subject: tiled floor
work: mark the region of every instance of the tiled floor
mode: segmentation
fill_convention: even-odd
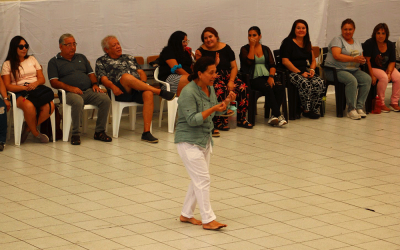
[[[175,148],[173,134],[167,133],[166,118],[161,129],[154,125],[153,132],[161,141],[154,145],[139,141],[142,124],[139,119],[136,131],[128,131],[128,117],[123,117],[119,138],[108,144],[92,140],[93,129],[83,138],[81,147],[60,141],[43,145],[34,142],[32,138],[20,147],[12,146],[13,141],[9,142],[4,152],[0,153],[0,250],[29,250],[34,249],[57,250],[72,250],[85,249],[102,250],[149,249],[153,250],[180,249],[226,249],[323,250],[327,249],[354,250],[385,250],[400,249],[400,113],[373,115],[358,121],[335,117],[334,95],[329,95],[326,117],[316,120],[303,119],[292,121],[284,128],[274,128],[266,125],[261,104],[256,126],[251,130],[240,128],[226,132],[216,139],[211,167],[212,181],[212,204],[219,221],[227,223],[228,227],[218,232],[204,230],[199,226],[180,223],[178,219],[189,179]]]

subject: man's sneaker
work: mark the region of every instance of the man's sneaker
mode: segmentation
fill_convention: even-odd
[[[158,143],[158,139],[156,138],[148,131],[149,132],[143,132],[142,137],[141,135],[141,140],[144,141],[151,143]]]
[[[361,118],[361,117],[354,108],[353,110],[352,110],[347,113],[347,117],[348,117],[355,120],[360,120]]]
[[[356,110],[358,114],[359,114],[361,118],[366,118],[367,116],[362,109],[358,109]]]
[[[386,113],[390,112],[392,110],[385,105],[381,105],[380,108],[381,108],[381,112]]]
[[[174,99],[176,95],[175,93],[165,90],[161,90],[159,96],[168,101],[170,101]]]
[[[48,143],[49,141],[49,139],[47,135],[40,133],[38,133],[40,134],[36,137],[40,143]]]
[[[3,151],[5,146],[5,143],[1,142],[0,143],[0,151]]]
[[[269,118],[268,123],[269,124],[273,126],[277,125],[279,124],[279,120],[276,116],[275,118],[273,115]]]
[[[287,123],[287,122],[282,114],[280,117],[279,115],[278,121],[279,121],[278,125],[281,126],[288,124]]]
[[[391,108],[394,112],[400,112],[400,107],[396,104],[390,104]]]

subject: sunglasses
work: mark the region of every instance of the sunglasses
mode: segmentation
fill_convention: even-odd
[[[24,44],[26,45],[18,45],[18,48],[21,50],[23,50],[24,46],[27,50],[29,48],[29,44]]]

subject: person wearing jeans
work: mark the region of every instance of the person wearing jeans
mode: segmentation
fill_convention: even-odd
[[[365,64],[366,60],[363,55],[363,50],[360,42],[352,38],[355,31],[355,25],[354,21],[350,19],[347,19],[342,22],[341,29],[342,34],[333,38],[329,44],[327,57],[325,61],[325,65],[331,67],[336,68],[338,80],[341,83],[345,84],[345,92],[348,109],[347,116],[354,120],[358,120],[362,118],[366,118],[366,114],[363,110],[371,85],[371,77],[366,73],[359,69],[360,64]],[[334,81],[333,71],[329,69],[325,69],[326,79],[330,81]]]

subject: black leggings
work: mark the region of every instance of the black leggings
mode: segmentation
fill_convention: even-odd
[[[281,114],[280,109],[280,107],[283,101],[284,95],[285,97],[285,87],[279,82],[275,82],[275,85],[271,88],[267,81],[268,80],[268,76],[261,76],[263,77],[258,77],[250,81],[251,87],[254,91],[255,90],[262,92],[265,96],[266,101],[271,109],[272,109],[272,115],[278,118]]]

